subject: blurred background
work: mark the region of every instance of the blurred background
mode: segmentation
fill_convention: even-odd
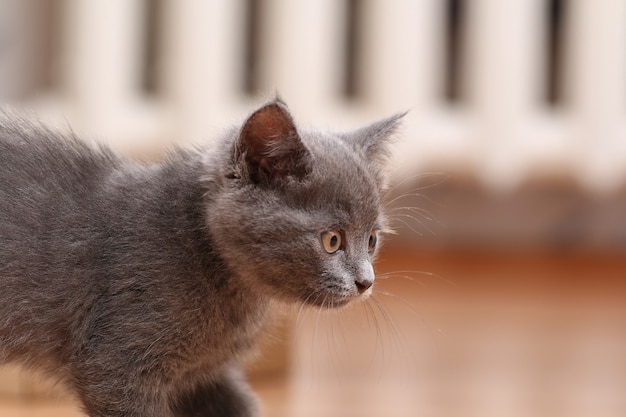
[[[391,164],[391,189],[386,197],[398,235],[389,239],[376,267],[379,278],[374,299],[341,312],[289,311],[272,326],[258,361],[250,365],[250,378],[268,416],[626,416],[626,3],[618,0],[147,0],[0,0],[0,107],[28,113],[60,129],[106,143],[125,156],[157,162],[169,146],[206,143],[279,91],[301,126],[346,129],[409,109]],[[79,409],[61,387],[13,366],[0,369],[0,416],[81,416]]]

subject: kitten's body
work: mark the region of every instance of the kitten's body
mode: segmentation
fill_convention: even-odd
[[[251,116],[243,126],[211,149],[177,152],[160,164],[145,166],[121,159],[104,149],[95,149],[43,129],[5,120],[0,129],[0,362],[16,361],[37,367],[64,379],[80,398],[89,416],[170,416],[255,415],[255,407],[236,367],[251,350],[273,300],[342,304],[359,295],[352,282],[370,271],[368,252],[347,247],[339,255],[318,251],[320,230],[333,227],[347,229],[345,242],[361,242],[381,220],[378,196],[378,169],[365,163],[368,152],[394,128],[396,118],[355,133],[361,145],[333,135],[307,134],[302,141],[282,103],[270,103]]]

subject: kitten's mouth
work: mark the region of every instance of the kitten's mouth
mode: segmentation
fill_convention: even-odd
[[[317,299],[313,300],[309,300],[309,304],[319,307],[330,309],[342,307],[352,302],[360,300],[364,300],[366,297],[363,296],[363,294],[356,295],[332,295],[330,294],[326,297],[321,297]]]
[[[346,305],[351,302],[354,298],[350,297],[345,297],[343,298],[335,299],[330,302],[327,306],[327,308],[331,309],[341,307]]]

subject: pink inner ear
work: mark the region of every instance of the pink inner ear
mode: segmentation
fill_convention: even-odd
[[[246,123],[242,132],[243,139],[249,149],[247,154],[256,154],[258,157],[267,154],[270,150],[268,145],[284,141],[293,140],[293,135],[296,135],[295,127],[291,118],[285,110],[278,103],[272,103],[260,109],[251,116]]]
[[[260,182],[264,179],[271,181],[277,178],[293,175],[301,177],[307,172],[304,159],[306,150],[301,142],[293,121],[287,109],[280,102],[274,102],[264,106],[251,115],[242,128],[237,149],[239,155],[245,155],[245,162],[248,166],[249,175],[254,182]]]
[[[268,139],[272,141],[279,140],[286,140],[296,132],[295,127],[291,118],[278,104],[271,104],[264,107],[252,115],[246,124],[247,135],[250,135],[253,142],[262,142],[267,143]]]

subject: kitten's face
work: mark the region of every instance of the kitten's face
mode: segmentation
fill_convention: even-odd
[[[392,132],[398,118],[385,121],[386,127],[381,124],[345,135],[297,131],[285,107],[280,103],[270,103],[253,114],[242,128],[234,158],[234,171],[228,180],[232,190],[215,204],[210,225],[218,247],[229,266],[245,279],[247,284],[275,298],[327,307],[336,307],[371,293],[374,280],[372,262],[379,245],[380,231],[386,226],[381,204],[379,168],[373,150]]]

